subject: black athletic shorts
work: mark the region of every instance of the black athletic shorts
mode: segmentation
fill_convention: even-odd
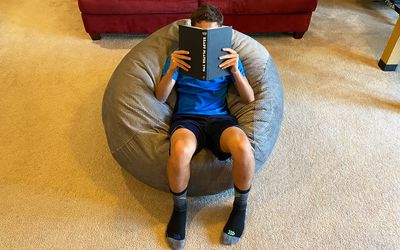
[[[195,155],[199,152],[205,147],[211,150],[218,159],[222,161],[227,159],[231,157],[231,154],[223,152],[220,147],[220,137],[223,131],[227,128],[233,126],[240,127],[237,121],[234,116],[228,115],[182,115],[174,114],[171,121],[170,128],[169,132],[170,136],[179,128],[185,128],[193,132],[196,137],[197,141],[197,146],[196,150],[194,154]]]

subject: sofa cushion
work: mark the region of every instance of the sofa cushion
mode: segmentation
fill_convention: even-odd
[[[234,0],[230,1],[220,0],[199,0],[200,3],[208,3],[213,5],[220,9],[224,14],[265,14],[300,13],[311,12],[315,10],[317,5],[317,0],[298,0],[292,1],[270,0]]]
[[[80,9],[82,13],[91,14],[153,14],[176,13],[190,13],[198,7],[198,0],[78,0],[78,4]]]

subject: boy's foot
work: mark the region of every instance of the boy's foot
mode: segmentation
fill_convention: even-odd
[[[238,243],[242,234],[244,229],[246,212],[247,202],[248,197],[250,189],[249,187],[247,190],[241,190],[234,185],[235,193],[235,199],[233,204],[233,208],[230,215],[228,220],[224,228],[222,236],[222,241],[224,245],[230,245]]]
[[[223,231],[222,238],[222,243],[226,245],[232,245],[238,243],[243,232],[245,223],[246,207],[246,205],[242,206],[234,205],[232,211],[226,224]]]
[[[182,249],[184,245],[185,234],[186,220],[186,205],[184,211],[180,211],[175,208],[172,214],[169,222],[167,228],[166,237],[167,235],[167,240],[172,249]]]
[[[166,236],[169,244],[172,249],[183,249],[184,244],[186,225],[187,204],[186,201],[186,188],[183,192],[179,193],[174,193],[171,191],[173,195],[174,203],[174,208],[169,222],[167,226]]]

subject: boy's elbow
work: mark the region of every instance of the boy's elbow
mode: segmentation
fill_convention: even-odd
[[[163,103],[167,100],[166,99],[165,97],[161,95],[156,92],[155,95],[156,99],[161,102]]]
[[[253,99],[245,99],[247,100],[242,100],[242,103],[246,105],[251,103],[255,100]]]
[[[244,98],[242,98],[242,103],[246,105],[251,103],[254,102],[255,99],[254,96],[248,96]]]
[[[160,92],[156,90],[158,89],[155,89],[154,94],[154,95],[158,101],[163,102],[164,102],[163,99],[163,98],[160,93]]]
[[[252,96],[249,102],[250,103],[254,102],[255,101],[255,97],[253,96]]]

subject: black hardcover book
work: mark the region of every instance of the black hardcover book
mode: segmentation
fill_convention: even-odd
[[[191,60],[186,62],[192,67],[187,71],[180,69],[180,73],[182,73],[196,78],[202,80],[208,80],[219,77],[230,75],[230,68],[224,69],[219,68],[219,64],[227,59],[219,59],[219,57],[229,53],[222,50],[224,48],[231,48],[232,44],[232,26],[225,26],[209,29],[203,29],[191,26],[179,25],[179,49],[190,51],[189,56]]]

